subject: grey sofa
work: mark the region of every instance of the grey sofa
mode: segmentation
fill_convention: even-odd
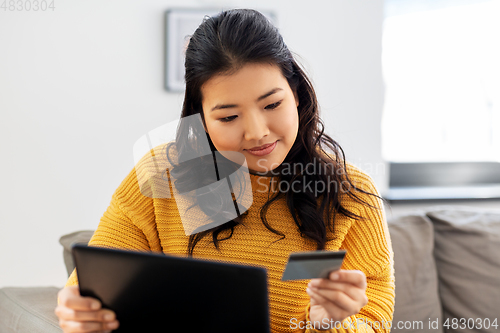
[[[466,207],[448,206],[439,206],[388,219],[395,260],[396,298],[394,318],[392,322],[392,332],[500,332],[500,214]],[[0,333],[14,333],[61,332],[54,311],[57,293],[60,288],[52,287],[35,288],[0,288]],[[68,272],[72,270],[73,265],[69,252],[72,242],[87,242],[93,231],[83,231],[63,236],[61,240]]]

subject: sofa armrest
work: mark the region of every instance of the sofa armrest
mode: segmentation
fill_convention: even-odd
[[[62,329],[59,326],[57,317],[54,312],[57,305],[57,294],[60,288],[52,287],[31,287],[27,288],[13,287],[0,288],[0,332],[5,333],[62,333]]]

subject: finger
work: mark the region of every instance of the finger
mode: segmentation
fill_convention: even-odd
[[[308,285],[308,287],[313,288],[324,290],[329,290],[340,291],[346,294],[355,301],[359,301],[363,306],[367,304],[366,289],[363,289],[355,285],[349,283],[341,282],[333,282],[329,280],[325,279],[310,280],[312,281]]]
[[[356,286],[363,289],[366,289],[366,277],[364,273],[360,271],[356,270],[338,270],[330,273],[327,279],[311,279],[310,284],[314,286],[326,288],[329,284],[334,289],[334,283],[341,283],[343,284],[348,283]]]
[[[323,283],[320,287],[308,286],[314,290],[320,290],[322,295],[327,295],[339,292],[343,293],[353,300],[357,302],[362,303],[363,306],[367,304],[364,301],[366,297],[365,290],[357,287],[353,285],[346,283]]]
[[[115,329],[119,326],[114,322],[109,323],[95,322],[87,322],[69,321],[61,320],[59,323],[64,332],[84,333],[97,332],[102,332],[102,331]]]
[[[329,289],[343,291],[346,287],[350,285],[350,284],[343,282],[336,282],[326,279],[311,279],[311,280],[308,285],[310,287],[321,289]]]
[[[97,299],[90,297],[85,297],[81,296],[79,291],[78,286],[70,286],[72,287],[67,287],[61,290],[58,294],[59,300],[59,304],[66,307],[71,308],[75,310],[82,310],[86,311],[97,310],[101,308],[101,303]]]
[[[326,299],[334,303],[338,306],[351,314],[359,313],[362,307],[366,305],[368,301],[366,296],[363,290],[358,288],[351,285],[345,284],[350,294],[344,291],[333,290],[329,289],[322,289],[310,288],[311,290],[320,295]]]
[[[105,309],[98,311],[82,311],[76,310],[60,305],[56,308],[55,312],[58,318],[65,320],[74,321],[112,321],[116,319],[116,315],[113,311]]]
[[[351,313],[347,311],[343,308],[337,305],[338,304],[331,301],[320,294],[317,291],[310,288],[305,289],[311,298],[311,304],[319,305],[322,306],[329,315],[332,320],[337,321],[341,321],[347,317],[351,315]]]
[[[59,324],[64,331],[65,332],[83,333],[84,332],[97,332],[101,333],[104,331],[109,331],[117,329],[119,326],[119,322],[115,320],[115,321],[103,323],[104,322],[84,322],[72,321],[60,320]]]
[[[356,270],[339,270],[330,273],[329,278],[330,281],[342,282],[349,283],[365,290],[367,285],[366,281],[366,277],[362,271]]]
[[[322,302],[321,305],[325,305],[327,303],[333,303],[336,307],[340,308],[344,311],[351,313],[356,309],[356,301],[344,293],[345,292],[335,290],[323,289],[309,288],[314,294],[321,297],[320,301]]]

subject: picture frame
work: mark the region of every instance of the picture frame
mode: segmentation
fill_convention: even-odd
[[[170,92],[182,92],[185,88],[184,76],[185,72],[184,67],[185,53],[190,37],[201,23],[205,17],[213,16],[223,11],[219,8],[172,8],[165,12],[165,81],[165,89]],[[270,11],[260,11],[272,22],[276,25],[276,15]]]

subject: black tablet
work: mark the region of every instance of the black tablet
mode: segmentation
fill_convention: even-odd
[[[176,257],[161,254],[94,247],[78,244],[73,246],[72,252],[76,267],[81,295],[94,297],[100,300],[105,308],[113,309],[121,326],[113,332],[218,332],[270,332],[268,300],[267,274],[265,268],[223,263],[198,259]]]

